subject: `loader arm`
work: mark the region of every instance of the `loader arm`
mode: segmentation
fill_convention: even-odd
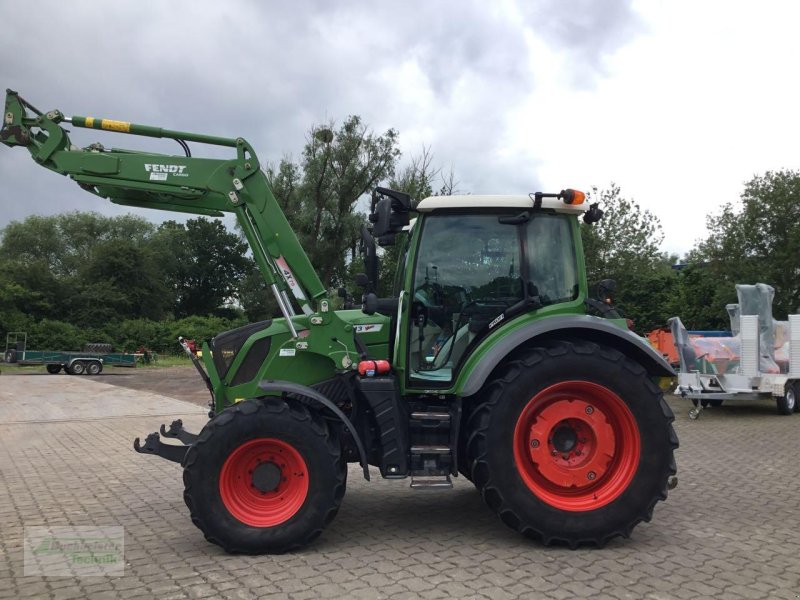
[[[58,110],[42,113],[12,90],[7,90],[3,124],[0,134],[0,142],[8,146],[25,146],[37,164],[73,179],[83,189],[117,204],[220,217],[226,212],[234,213],[245,234],[264,279],[273,292],[295,338],[296,334],[290,317],[295,314],[287,293],[292,292],[303,312],[309,316],[322,301],[327,299],[327,293],[274,196],[252,146],[242,138],[227,138],[169,130],[121,121],[81,116],[66,117]],[[141,136],[175,139],[185,149],[185,156],[104,148],[99,142],[82,149],[73,145],[62,123],[71,123],[73,127],[89,128]],[[192,157],[186,144],[188,141],[233,148],[237,156],[228,160]]]

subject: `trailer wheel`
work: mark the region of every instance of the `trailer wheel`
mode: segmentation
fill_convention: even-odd
[[[207,424],[187,453],[184,463],[184,498],[194,523],[209,541],[220,546],[228,553],[281,553],[303,547],[316,539],[336,515],[344,495],[347,472],[335,434],[321,417],[299,403],[289,404],[276,398],[241,401],[222,412]]]
[[[46,369],[49,374],[57,374],[61,371],[62,367],[60,364],[48,364],[47,366],[46,364]]]
[[[9,364],[16,363],[17,361],[17,350],[15,349],[10,349],[6,351],[5,356],[5,362]]]
[[[81,361],[74,361],[68,368],[67,366],[67,371],[71,374],[76,375],[80,375],[85,373],[86,367],[85,363]]]
[[[96,361],[92,361],[87,363],[86,370],[86,374],[92,376],[99,375],[103,369],[102,364]]]
[[[546,544],[563,543],[573,548],[583,544],[601,546],[617,536],[628,537],[636,524],[650,520],[656,502],[667,498],[668,479],[677,472],[673,452],[679,443],[671,424],[674,418],[659,389],[642,366],[615,350],[584,341],[558,342],[525,351],[512,361],[480,393],[486,400],[475,412],[467,446],[474,481],[484,499],[507,526]]]
[[[795,381],[789,385],[790,388],[793,393],[795,401],[794,404],[794,412],[800,412],[800,381]]]
[[[797,383],[793,384],[787,384],[785,390],[785,395],[776,399],[777,408],[778,415],[789,415],[798,410],[797,405]]]

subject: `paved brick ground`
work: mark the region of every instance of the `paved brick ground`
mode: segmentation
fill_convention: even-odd
[[[312,547],[290,555],[253,557],[227,556],[207,542],[187,518],[179,466],[132,452],[131,438],[154,430],[158,424],[180,415],[187,424],[201,424],[204,418],[198,406],[144,392],[108,386],[99,378],[0,376],[0,598],[298,598],[575,598],[800,598],[800,415],[777,417],[771,404],[708,409],[697,423],[686,419],[686,403],[673,399],[682,446],[678,453],[679,487],[657,509],[652,523],[638,526],[631,540],[617,540],[601,551],[543,548],[506,529],[486,508],[469,482],[458,481],[453,491],[429,493],[411,492],[405,482],[376,479],[366,484],[351,467],[348,491],[340,515]],[[24,525],[122,525],[125,529],[125,575],[121,577],[24,577],[22,547]]]

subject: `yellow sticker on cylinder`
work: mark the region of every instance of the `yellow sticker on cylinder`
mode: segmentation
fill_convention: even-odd
[[[86,117],[85,120],[84,126],[87,128],[93,128],[94,121],[94,117]]]
[[[105,119],[101,120],[101,128],[105,130],[115,131],[128,133],[130,130],[130,123],[128,122]]]

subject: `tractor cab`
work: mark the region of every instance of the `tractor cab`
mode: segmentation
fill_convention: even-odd
[[[572,303],[578,309],[585,295],[585,280],[579,268],[576,251],[579,237],[576,215],[585,212],[584,206],[566,204],[557,199],[547,199],[544,205],[534,208],[535,199],[525,196],[452,196],[427,198],[416,207],[420,217],[411,245],[415,254],[409,260],[407,340],[407,369],[410,385],[449,385],[462,362],[488,335],[513,318],[547,307]]]

